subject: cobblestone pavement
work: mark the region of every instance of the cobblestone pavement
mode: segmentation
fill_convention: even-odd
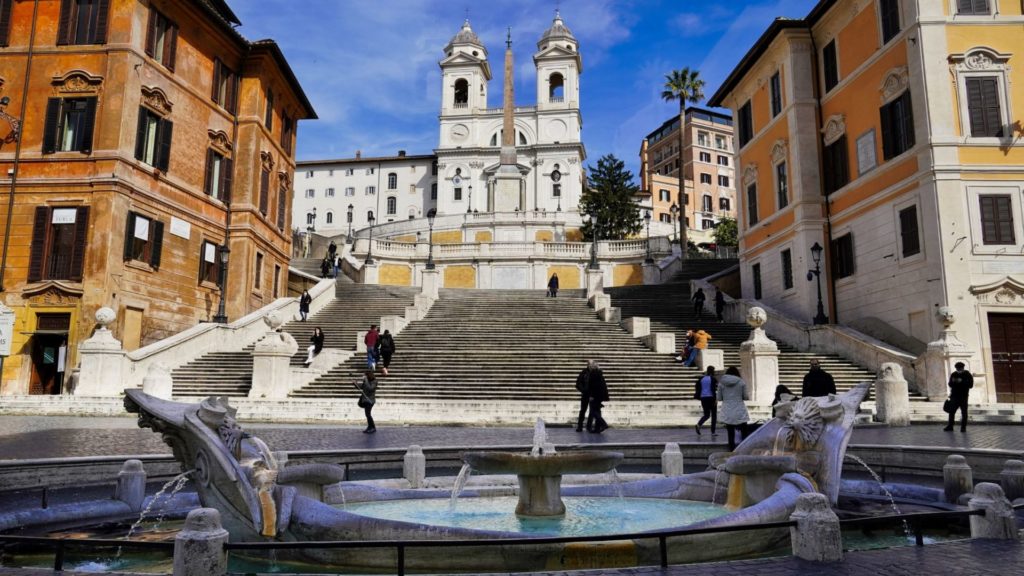
[[[0,416],[0,460],[116,455],[170,454],[169,449],[153,431],[138,428],[134,417],[70,417]],[[425,447],[452,447],[532,444],[533,427],[479,427],[379,426],[376,435],[361,434],[362,426],[271,424],[246,424],[242,426],[260,436],[275,450],[328,450],[402,448],[415,443]],[[855,428],[851,441],[852,445],[872,445],[943,446],[956,448],[995,449],[1024,452],[1024,436],[1020,425],[971,425],[966,432],[943,432],[941,423],[897,428],[871,425]],[[688,444],[716,443],[725,446],[724,430],[712,437],[706,427],[701,437],[691,428],[617,428],[613,427],[602,434],[578,433],[567,427],[548,427],[549,440],[557,444],[650,443],[674,442]]]

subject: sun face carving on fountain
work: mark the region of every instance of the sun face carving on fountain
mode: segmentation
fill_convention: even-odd
[[[789,412],[783,419],[782,430],[786,438],[786,448],[795,451],[800,451],[816,445],[824,429],[824,420],[818,400],[812,397],[807,397],[796,401]]]

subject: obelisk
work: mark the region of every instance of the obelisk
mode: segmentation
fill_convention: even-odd
[[[514,120],[514,79],[513,56],[511,46],[511,32],[509,28],[506,44],[504,77],[503,126],[500,154],[500,165],[495,177],[493,211],[498,212],[508,212],[525,209],[523,202],[525,196],[523,189],[523,178],[517,165],[516,150],[516,132]]]

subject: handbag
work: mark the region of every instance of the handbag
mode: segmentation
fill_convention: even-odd
[[[943,411],[948,414],[952,414],[955,412],[957,407],[951,399],[952,398],[947,398],[944,402],[943,407]]]
[[[364,395],[360,395],[357,404],[360,408],[366,408],[371,407],[375,404]]]

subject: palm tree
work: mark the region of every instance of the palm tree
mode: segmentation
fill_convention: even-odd
[[[697,104],[704,99],[703,89],[705,82],[700,78],[699,71],[685,67],[666,74],[664,88],[661,95],[664,101],[678,101],[679,105],[678,152],[678,201],[679,205],[681,257],[686,260],[688,253],[688,246],[686,230],[686,205],[683,201],[685,197],[684,184],[684,162],[682,157],[684,146],[684,119],[686,104],[691,103]]]

